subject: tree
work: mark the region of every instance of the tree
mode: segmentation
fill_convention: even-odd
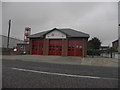
[[[92,38],[92,39],[88,41],[88,55],[93,55],[91,56],[96,55],[100,55],[100,50],[99,50],[101,45],[101,41],[96,37]]]
[[[92,38],[92,39],[88,41],[88,48],[91,49],[100,49],[101,43],[101,41],[96,37]]]

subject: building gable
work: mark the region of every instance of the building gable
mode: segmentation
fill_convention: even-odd
[[[55,31],[50,32],[47,34],[46,34],[45,38],[50,39],[59,39],[66,38],[66,35],[63,33],[57,30],[53,30]]]

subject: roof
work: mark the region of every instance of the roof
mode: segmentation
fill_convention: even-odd
[[[16,43],[19,44],[29,44],[27,43],[23,41],[24,42]]]
[[[118,39],[112,42],[113,43],[118,42]]]
[[[99,48],[109,48],[109,46],[102,46]]]
[[[12,37],[9,37],[9,38],[14,40],[18,40],[22,42],[23,42],[23,40]],[[1,38],[5,38],[3,37],[8,38],[8,36],[2,35],[0,35]]]
[[[84,33],[79,31],[74,30],[69,28],[61,29],[54,28],[54,29],[42,32],[30,35],[28,38],[36,38],[41,37],[41,38],[45,36],[43,35],[45,35],[52,31],[57,30],[67,35],[67,37],[84,37],[89,38],[89,34]]]
[[[18,44],[16,43],[22,43],[23,41],[24,40],[20,40],[15,38],[9,37],[9,48],[12,48]],[[3,43],[0,43],[0,47],[5,48],[7,48],[7,41],[8,37],[4,35],[0,35],[0,41]]]

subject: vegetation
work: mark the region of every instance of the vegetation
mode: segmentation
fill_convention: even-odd
[[[107,50],[107,53],[110,53],[110,57],[112,58],[112,53],[117,52],[119,51],[115,48],[111,47]]]
[[[113,53],[114,52],[118,52],[118,50],[116,48],[110,47],[107,52],[109,53],[112,52]]]
[[[88,41],[88,49],[87,53],[88,55],[92,55],[93,58],[95,54],[96,55],[98,55],[96,56],[100,55],[101,51],[99,50],[101,46],[101,41],[96,37],[92,38],[92,39]]]

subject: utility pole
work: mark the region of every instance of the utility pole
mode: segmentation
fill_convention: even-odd
[[[120,53],[120,23],[118,26],[118,53]],[[119,57],[119,59],[120,59],[120,58]]]
[[[9,40],[10,32],[11,24],[11,20],[9,20],[9,24],[8,33],[7,45],[7,49],[9,49]]]

